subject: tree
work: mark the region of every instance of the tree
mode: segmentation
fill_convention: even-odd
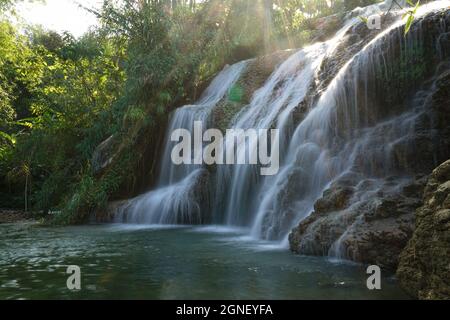
[[[3,194],[21,194],[25,189],[25,208],[28,209],[30,204],[40,209],[46,209],[59,205],[72,187],[67,181],[77,182],[77,174],[86,166],[96,145],[115,128],[111,126],[114,117],[110,110],[117,97],[121,92],[125,76],[120,66],[124,60],[124,47],[117,43],[101,30],[89,33],[77,40],[69,34],[59,34],[36,28],[29,28],[26,36],[22,35],[7,21],[1,21],[0,26],[0,80],[0,111],[2,115],[0,122],[0,197],[5,205],[18,206],[23,201]]]

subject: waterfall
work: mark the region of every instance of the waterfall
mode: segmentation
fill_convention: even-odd
[[[280,131],[281,149],[283,149],[288,135],[289,125],[289,115],[296,106],[303,100],[312,81],[316,71],[324,54],[324,45],[320,44],[315,46],[299,51],[286,60],[273,74],[262,88],[255,93],[249,105],[235,119],[233,128],[245,129],[250,128],[269,128],[275,125]],[[218,167],[218,183],[221,184],[226,181],[225,185],[229,186],[229,193],[219,192],[221,198],[225,193],[225,222],[229,225],[237,225],[244,224],[252,218],[246,214],[251,208],[251,204],[246,201],[259,181],[258,166],[242,165],[234,165],[229,167],[225,166]],[[246,145],[238,146],[237,157],[245,157]],[[249,146],[250,150],[256,150],[256,144]],[[216,206],[214,210],[221,211]]]
[[[186,129],[190,132],[194,132],[194,121],[201,121],[204,128],[208,128],[211,112],[216,105],[224,98],[243,72],[249,61],[243,61],[227,67],[215,77],[211,83],[202,95],[195,105],[186,105],[176,110],[173,115],[166,135],[165,149],[163,154],[161,170],[159,181],[159,187],[171,185],[178,182],[183,179],[187,178],[191,173],[199,169],[201,165],[173,165],[171,158],[171,153],[173,148],[176,143],[170,141],[170,136],[173,131],[177,129]],[[202,155],[194,155],[194,157],[199,157]]]
[[[405,76],[397,70],[398,65],[414,66],[420,57],[416,56],[424,41],[422,22],[418,21],[407,36],[402,35],[404,22],[398,12],[390,26],[365,41],[359,41],[357,50],[347,57],[327,81],[322,74],[326,62],[338,60],[342,52],[340,46],[361,23],[357,15],[370,15],[388,9],[388,2],[378,5],[373,5],[350,14],[340,30],[330,40],[314,44],[294,53],[276,68],[261,88],[255,91],[249,102],[233,118],[231,127],[238,129],[277,128],[282,169],[276,176],[260,177],[257,165],[218,165],[210,170],[202,165],[174,165],[171,160],[171,153],[174,143],[169,140],[173,130],[181,128],[194,132],[194,121],[201,121],[205,129],[213,126],[211,114],[220,101],[226,96],[245,71],[250,61],[241,62],[225,68],[214,80],[196,104],[182,107],[173,114],[167,134],[158,188],[127,202],[117,213],[115,221],[156,224],[196,224],[211,223],[249,227],[253,238],[273,240],[285,245],[290,231],[314,211],[314,204],[333,183],[344,177],[356,177],[361,181],[372,180],[372,188],[355,194],[353,201],[355,205],[383,188],[383,180],[392,175],[398,176],[396,183],[400,186],[414,175],[413,164],[405,162],[399,154],[414,149],[414,132],[426,116],[427,91],[419,89],[427,70],[414,69],[413,78],[405,78],[409,86],[404,88],[390,80]],[[444,69],[449,69],[442,43],[448,40],[448,27],[444,24],[435,46]],[[418,18],[432,11],[449,6],[450,1],[437,1],[419,8]],[[342,252],[342,239],[347,235],[348,229],[335,242],[329,252],[331,256],[346,257]],[[247,145],[237,146],[237,157],[245,157],[247,150],[255,153],[256,145],[250,140]],[[301,107],[300,119],[295,118]],[[357,218],[353,225],[360,223]],[[202,156],[199,152],[194,158]]]
[[[205,182],[207,171],[203,169],[201,165],[174,165],[171,159],[171,152],[175,143],[170,140],[171,133],[176,129],[186,129],[193,133],[194,127],[194,121],[201,121],[205,128],[209,126],[209,121],[212,110],[228,93],[246,67],[248,61],[243,61],[230,66],[226,66],[215,78],[195,105],[188,105],[176,110],[172,116],[166,136],[165,148],[161,164],[161,172],[157,189],[131,200],[119,208],[115,218],[116,222],[123,222],[153,224],[194,224],[203,223],[207,221],[201,210],[202,206],[201,202],[206,200],[207,194],[197,187]],[[194,159],[202,155],[194,154]]]
[[[370,92],[377,93],[377,84],[373,80],[379,71],[386,77],[390,66],[387,61],[393,61],[396,54],[401,54],[421,43],[421,31],[409,35],[405,40],[400,26],[404,23],[400,20],[377,36],[343,66],[314,107],[296,129],[291,140],[284,168],[261,192],[262,197],[252,229],[252,234],[259,238],[287,241],[288,231],[313,211],[314,204],[331,183],[341,176],[354,172],[370,177],[375,176],[386,176],[390,173],[400,173],[392,151],[394,147],[408,140],[412,133],[417,119],[423,115],[422,103],[414,103],[417,107],[386,119],[382,119],[389,111],[377,112],[373,103],[375,97],[369,97]],[[433,5],[418,12],[418,17],[434,9]],[[398,51],[392,49],[397,44],[401,45]],[[446,6],[441,3],[439,7]]]

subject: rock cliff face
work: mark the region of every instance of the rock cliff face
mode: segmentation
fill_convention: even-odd
[[[290,243],[292,251],[303,254],[320,255],[332,255],[364,263],[373,263],[395,270],[398,264],[399,256],[414,231],[414,210],[422,205],[422,198],[427,176],[425,174],[436,156],[442,160],[450,156],[450,91],[450,72],[446,71],[436,79],[427,103],[428,119],[432,119],[433,127],[429,128],[423,124],[416,127],[414,148],[406,153],[401,145],[397,148],[399,162],[405,167],[409,165],[420,174],[408,180],[393,176],[386,179],[362,179],[356,175],[345,176],[336,181],[324,192],[323,197],[316,202],[313,213],[298,226],[290,235]],[[435,132],[439,132],[438,139]],[[433,141],[437,142],[433,148]]]
[[[430,177],[425,189],[423,205],[416,212],[416,227],[413,236],[400,257],[400,262],[397,274],[401,284],[407,292],[416,297],[423,299],[450,299],[450,160],[448,160],[434,170]]]
[[[417,110],[417,116],[405,137],[387,146],[377,137],[369,151],[386,148],[386,158],[376,158],[376,152],[371,157],[361,153],[361,161],[356,160],[352,171],[338,178],[329,185],[320,199],[316,201],[312,214],[298,225],[289,236],[291,250],[299,254],[332,256],[364,263],[373,263],[395,271],[399,262],[399,257],[415,230],[415,212],[417,208],[418,231],[420,235],[420,216],[427,204],[431,186],[426,187],[424,201],[423,194],[428,176],[435,167],[450,157],[450,69],[448,59],[449,50],[448,31],[450,15],[448,11],[430,14],[415,23],[411,31],[418,33],[421,40],[411,47],[400,48],[395,32],[377,47],[381,54],[387,54],[389,69],[388,76],[379,81],[376,71],[368,77],[369,81],[355,90],[355,94],[362,100],[369,95],[367,106],[358,106],[358,117],[375,121],[391,118],[406,110]],[[353,42],[349,36],[345,48],[359,50],[369,36],[363,29],[353,28]],[[326,76],[341,65],[340,60],[346,60],[346,54],[342,52],[342,59],[325,60],[320,76],[327,85]],[[419,293],[416,284],[407,276],[408,272],[400,271],[406,286],[413,287],[409,291],[420,297],[440,296],[424,289]],[[441,241],[436,250],[441,250],[440,255],[446,257],[447,267],[450,248],[447,235],[447,242]],[[346,132],[345,121],[339,121],[339,117],[349,117],[347,112],[337,117],[337,131]],[[406,265],[417,271],[410,274],[416,280],[421,269],[409,262],[402,263],[404,271]],[[422,266],[426,271],[433,270],[433,263],[424,257]],[[438,207],[433,214],[444,219]],[[390,133],[381,131],[375,134],[381,137]],[[408,256],[408,248],[402,256],[402,262]],[[428,223],[429,228],[444,228]],[[450,278],[448,272],[440,276]],[[435,180],[434,172],[429,181]],[[370,66],[368,73],[374,72]]]

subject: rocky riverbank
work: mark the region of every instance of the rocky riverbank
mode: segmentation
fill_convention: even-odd
[[[414,212],[421,204],[421,194],[425,180],[421,179],[405,182],[393,177],[384,181],[368,179],[362,181],[347,179],[343,179],[333,184],[316,203],[314,212],[297,227],[290,235],[291,250],[297,253],[311,255],[328,255],[364,263],[373,263],[394,271],[398,264],[398,257],[412,235],[414,228]]]
[[[21,222],[26,221],[30,221],[34,220],[32,214],[23,211],[17,210],[0,209],[0,224],[11,223]]]
[[[315,204],[315,211],[296,228],[290,235],[291,250],[297,253],[312,255],[332,255],[363,263],[373,263],[391,270],[397,269],[397,275],[402,287],[412,296],[421,299],[450,299],[450,159],[436,168],[431,175],[416,179],[399,187],[393,180],[379,185],[369,197],[356,200],[362,189],[375,185],[374,181],[359,182],[355,187],[348,178],[333,184]]]

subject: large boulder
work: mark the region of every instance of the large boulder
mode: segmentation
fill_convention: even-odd
[[[396,177],[381,180],[368,179],[357,182],[347,179],[335,181],[324,193],[323,197],[316,202],[313,213],[299,224],[291,233],[289,237],[291,250],[299,254],[314,255],[328,255],[364,263],[374,263],[380,266],[394,271],[398,263],[398,257],[411,236],[414,229],[414,210],[421,205],[421,197],[425,179],[419,177],[411,181],[405,181]]]
[[[450,299],[450,159],[438,167],[432,173],[425,189],[423,205],[416,212],[416,228],[412,237],[407,246],[400,256],[400,263],[397,271],[397,275],[403,288],[413,296],[423,299]]]

